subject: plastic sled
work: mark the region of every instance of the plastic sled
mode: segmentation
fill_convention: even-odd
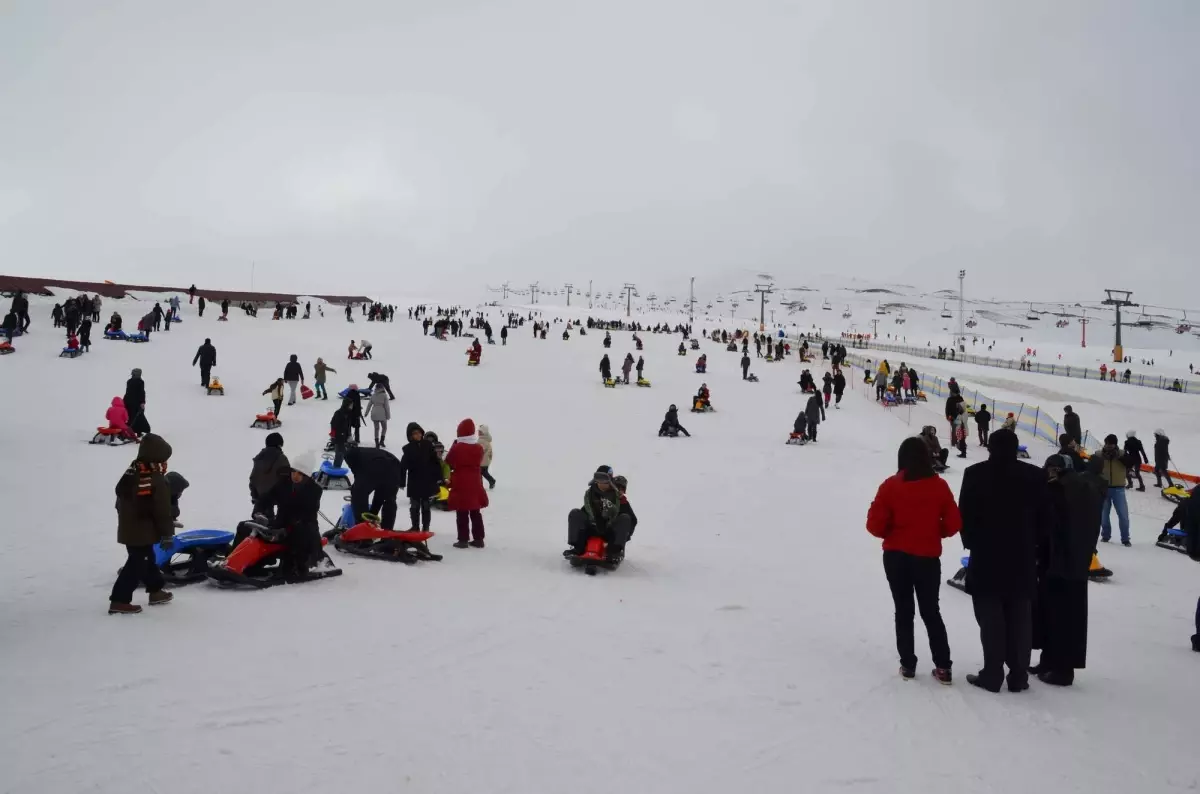
[[[470,359],[470,357],[467,361],[467,366],[478,366],[480,362],[478,359]]]
[[[917,401],[923,402],[927,401],[926,394],[922,391],[917,391],[916,396]]]
[[[273,429],[282,425],[281,421],[277,419],[273,411],[268,412],[256,415],[256,420],[252,423],[251,428]]]
[[[640,387],[651,387],[651,382],[644,378],[639,377],[636,382],[636,385]]]
[[[1089,581],[1102,581],[1106,580],[1112,576],[1113,572],[1102,565],[1099,560],[1098,555],[1093,553],[1088,573]]]
[[[611,559],[607,556],[607,544],[603,538],[593,536],[588,539],[583,553],[578,555],[572,555],[567,558],[571,566],[576,568],[583,567],[586,574],[595,575],[598,569],[615,570],[620,564],[623,558]]]
[[[947,585],[963,592],[966,592],[966,579],[969,560],[969,556],[963,556],[960,562],[961,568],[947,581]]]
[[[121,429],[108,427],[98,427],[96,433],[93,438],[89,443],[115,446],[119,446],[134,442],[136,442],[136,438],[125,435]]]
[[[704,367],[697,367],[695,370],[696,374],[706,374],[706,368]]]
[[[1156,544],[1158,547],[1187,554],[1187,531],[1180,528],[1173,529],[1164,529],[1157,539]]]
[[[7,355],[16,352],[16,349],[7,341],[0,341],[0,355]]]
[[[449,511],[448,500],[450,490],[443,486],[439,488],[439,492],[432,502],[431,507],[438,510]]]
[[[699,341],[696,339],[690,339],[690,349],[694,350],[698,350],[700,347]]]
[[[122,341],[126,340],[128,336],[125,331],[121,330],[111,331],[104,331],[104,338],[110,340],[117,340]]]
[[[1179,484],[1178,484],[1161,489],[1162,496],[1169,501],[1178,504],[1189,498],[1189,493],[1185,487]]]
[[[690,412],[698,413],[713,412],[716,410],[711,405],[711,403],[706,404],[698,401],[694,401]]]
[[[687,351],[682,349],[677,351],[677,355],[680,356],[685,356],[687,355]]]
[[[774,359],[773,355],[769,354],[767,354],[764,358],[765,362],[768,363],[773,363],[775,359]]]
[[[1031,456],[1028,450],[1026,445],[1019,445],[1017,453],[1018,458],[1023,459],[1030,459]]]
[[[301,398],[305,400],[312,398],[314,394],[313,390],[306,385],[302,385],[300,389]]]
[[[617,384],[616,379],[612,378],[605,378],[603,381],[605,388],[614,388]]]
[[[225,394],[223,386],[218,379],[215,378],[210,380],[209,384],[206,388],[207,395],[214,395],[214,394],[222,396]]]
[[[332,543],[337,550],[349,554],[394,562],[413,564],[420,561],[440,561],[443,556],[430,553],[425,542],[435,534],[430,532],[393,531],[381,528],[378,523],[378,516],[368,513],[363,513],[363,521],[352,525],[347,528],[342,528],[343,523],[353,518],[352,508],[347,504],[343,510],[343,515],[338,527],[325,533],[324,537]],[[348,509],[351,515],[346,515]]]
[[[82,348],[74,348],[64,347],[60,353],[59,357],[72,358],[70,359],[76,358],[83,354]]]
[[[320,487],[325,490],[349,490],[352,484],[349,476],[350,471],[347,467],[335,468],[330,460],[323,460],[318,471],[313,474],[313,478]]]
[[[222,586],[233,587],[241,586],[262,589],[281,584],[298,583],[341,575],[342,571],[336,567],[328,555],[322,551],[320,561],[301,576],[284,570],[280,564],[280,556],[286,549],[285,544],[273,542],[276,533],[261,525],[255,524],[251,536],[238,545],[223,561],[209,566],[207,570],[207,577]],[[322,546],[327,542],[322,538]]]
[[[790,433],[786,443],[788,445],[804,445],[808,443],[806,438],[801,435],[794,433]]]
[[[368,398],[371,396],[371,388],[359,388],[357,390],[360,396]],[[338,396],[344,399],[350,395],[351,389],[348,387],[338,392]]]
[[[752,382],[756,383],[760,381],[754,373],[750,373],[745,380],[748,382]]]
[[[164,550],[159,545],[154,546],[156,562],[168,585],[183,585],[206,579],[209,565],[226,557],[230,552],[235,536],[232,532],[213,529],[198,529],[176,534],[170,549]]]
[[[150,338],[143,332],[138,332],[133,334],[130,334],[125,337],[126,341],[136,343],[145,343],[150,341]]]
[[[882,403],[884,408],[892,408],[897,407],[901,404],[894,394],[888,393],[884,395]]]

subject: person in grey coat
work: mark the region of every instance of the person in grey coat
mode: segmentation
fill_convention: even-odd
[[[369,417],[373,424],[376,447],[385,448],[387,425],[391,417],[389,397],[385,386],[381,382],[376,386],[369,399],[363,414],[364,418]]]
[[[819,424],[824,418],[824,410],[822,400],[822,396],[818,393],[814,392],[810,397],[806,405],[805,412],[808,425],[808,438],[810,442],[817,442],[817,428]]]

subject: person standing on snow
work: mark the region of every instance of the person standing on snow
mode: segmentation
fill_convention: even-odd
[[[456,438],[446,455],[445,461],[451,470],[448,509],[455,512],[458,540],[453,544],[455,548],[484,547],[485,530],[481,512],[489,503],[487,492],[483,487],[481,469],[483,450],[478,441],[474,421],[468,418],[461,421],[457,427]]]
[[[1162,478],[1166,478],[1168,487],[1174,486],[1169,469],[1170,456],[1169,451],[1169,439],[1161,428],[1154,431],[1154,473],[1156,477],[1156,487],[1162,488]]]
[[[611,379],[611,364],[607,354],[604,354],[599,365],[599,370],[603,380],[606,382]]]
[[[206,338],[203,344],[199,347],[193,360],[193,367],[199,362],[201,378],[201,382],[204,387],[209,386],[211,368],[216,365],[217,355],[215,348],[211,343],[211,338]]]
[[[639,356],[636,366],[637,377],[638,381],[643,380],[644,361],[643,357]]]
[[[1123,448],[1126,457],[1131,464],[1127,470],[1126,489],[1133,488],[1133,480],[1137,478],[1138,484],[1137,490],[1142,492],[1146,490],[1142,477],[1141,468],[1142,463],[1149,463],[1143,444],[1136,436],[1136,431],[1132,430],[1127,432]]]
[[[823,386],[822,390],[824,401],[823,408],[828,408],[832,397],[833,387],[833,376],[828,372],[823,375]]]
[[[151,432],[151,427],[145,415],[146,394],[144,381],[142,379],[142,369],[134,368],[131,372],[131,376],[127,381],[123,402],[130,418],[130,428],[140,437]]]
[[[992,418],[986,404],[981,404],[980,410],[976,412],[974,419],[977,426],[977,433],[980,446],[986,447],[988,442],[990,423]]]
[[[298,355],[292,354],[284,369],[283,379],[288,388],[288,405],[294,405],[296,401],[296,391],[299,385],[304,382],[302,367],[298,362]]]
[[[508,335],[508,325],[504,325],[501,329],[500,335],[501,339],[501,345],[506,347]]]
[[[161,605],[171,602],[173,595],[165,590],[165,581],[156,561],[155,544],[169,549],[174,535],[174,523],[170,486],[166,478],[167,464],[173,450],[165,440],[155,434],[147,434],[141,441],[136,458],[119,480],[115,489],[118,518],[118,542],[127,548],[127,560],[118,573],[110,595],[109,614],[139,614],[142,608],[131,603],[136,586],[141,583],[149,594],[149,605]]]
[[[1082,446],[1081,422],[1079,416],[1073,411],[1072,406],[1068,405],[1064,410],[1063,428],[1064,432],[1071,436],[1077,446]]]
[[[316,397],[324,400],[328,400],[328,396],[326,388],[326,383],[327,373],[331,372],[336,374],[338,371],[330,367],[324,362],[322,358],[318,357],[314,366],[314,392]]]
[[[996,694],[1006,679],[1004,665],[1008,665],[1007,683],[1011,693],[1027,690],[1032,640],[1032,601],[1036,587],[1036,555],[1038,539],[1046,536],[1050,519],[1046,478],[1040,469],[1017,459],[1018,439],[1011,431],[1000,430],[989,436],[989,459],[966,468],[959,497],[963,544],[971,553],[967,568],[967,589],[972,597],[975,616],[980,628],[984,664],[978,674],[966,676],[969,683]]]
[[[1118,445],[1118,440],[1115,434],[1110,434],[1105,437],[1104,447],[1089,461],[1089,470],[1100,476],[1107,486],[1106,495],[1102,506],[1101,527],[1101,541],[1109,542],[1111,535],[1111,507],[1116,507],[1122,544],[1127,547],[1131,546],[1130,533],[1130,524],[1126,489],[1128,468],[1124,454]]]
[[[390,410],[390,401],[383,384],[376,384],[364,413],[364,420],[368,415],[373,423],[375,447],[386,447],[386,440],[387,424],[391,417]]]
[[[821,395],[815,392],[809,397],[805,409],[805,413],[808,426],[808,440],[814,444],[817,440],[817,428],[819,424],[824,418],[824,409]]]
[[[907,679],[915,678],[917,661],[914,636],[914,594],[927,632],[934,665],[932,675],[944,685],[952,682],[952,662],[947,634],[938,604],[941,576],[940,559],[943,540],[956,534],[962,527],[961,517],[950,488],[933,470],[930,457],[923,440],[913,437],[902,442],[898,452],[898,473],[885,480],[880,486],[868,512],[866,528],[873,535],[883,540],[883,566],[894,602],[896,643],[900,659],[900,675]]]
[[[489,484],[489,490],[494,489],[496,481],[490,474],[490,466],[492,461],[493,453],[492,437],[488,426],[484,424],[479,424],[478,430],[479,443],[483,450],[483,458],[481,464],[481,475]]]
[[[846,386],[846,379],[841,369],[836,369],[833,378],[833,383],[834,405],[835,409],[840,409],[840,405]]]
[[[401,487],[407,486],[406,494],[409,499],[411,531],[429,531],[431,520],[431,500],[437,494],[443,478],[442,465],[431,440],[427,438],[420,425],[412,421],[406,428],[408,443],[403,447],[400,461],[401,475]]]
[[[206,305],[206,301],[204,297],[200,296],[197,304],[198,310],[198,317],[202,317]]]
[[[628,385],[630,381],[630,375],[634,362],[631,354],[627,353],[622,365],[623,381]]]

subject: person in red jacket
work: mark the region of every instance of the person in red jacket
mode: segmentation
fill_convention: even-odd
[[[449,488],[448,509],[455,512],[458,537],[455,548],[484,547],[484,527],[481,512],[489,503],[487,492],[484,488],[481,469],[484,451],[479,443],[474,422],[469,417],[458,424],[456,438],[446,455],[445,462],[451,469]]]
[[[946,629],[941,616],[938,602],[941,579],[940,558],[943,540],[959,532],[963,523],[950,488],[933,470],[932,459],[923,439],[907,438],[898,450],[898,473],[882,482],[868,512],[867,531],[883,540],[883,564],[895,606],[895,632],[903,679],[914,678],[917,659],[914,642],[914,591],[921,617],[926,627],[934,664],[933,676],[943,684],[951,684],[951,659]]]

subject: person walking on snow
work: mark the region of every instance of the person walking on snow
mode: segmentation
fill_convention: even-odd
[[[165,580],[156,562],[155,545],[170,549],[174,533],[174,524],[170,486],[166,478],[167,464],[172,453],[172,447],[159,436],[148,433],[141,441],[136,458],[122,475],[115,488],[118,517],[117,541],[127,549],[127,560],[118,573],[110,595],[109,614],[139,614],[143,608],[131,603],[137,584],[143,585],[148,593],[150,605],[163,605],[172,601],[173,595],[165,590]]]
[[[809,398],[805,408],[805,412],[808,426],[808,440],[814,444],[817,440],[817,428],[819,424],[824,418],[824,409],[821,395],[814,392]]]
[[[386,440],[387,424],[391,417],[390,412],[390,400],[383,385],[377,384],[369,399],[364,414],[365,419],[368,414],[373,424],[375,447],[380,448],[386,448]]]
[[[623,381],[628,385],[630,381],[630,375],[634,362],[631,353],[627,353],[622,365]]]
[[[836,369],[833,378],[833,383],[834,405],[835,409],[840,409],[840,405],[846,386],[846,378],[841,369]]]
[[[484,547],[485,530],[481,511],[489,505],[487,492],[483,487],[481,468],[484,450],[479,444],[474,422],[469,417],[457,424],[456,437],[444,460],[451,470],[448,509],[455,512],[458,540],[453,544],[455,548]]]
[[[433,445],[419,424],[412,422],[406,428],[408,443],[403,447],[400,461],[401,487],[407,486],[406,494],[409,499],[411,531],[429,531],[431,520],[431,500],[437,494],[443,478],[442,464]]]
[[[1156,477],[1156,487],[1162,489],[1162,478],[1166,478],[1168,487],[1174,486],[1169,469],[1170,456],[1169,451],[1169,439],[1161,428],[1154,431],[1154,473]]]
[[[284,378],[279,378],[262,392],[263,395],[268,395],[272,401],[274,414],[278,418],[281,412],[284,392]]]
[[[933,471],[931,460],[923,440],[915,437],[904,440],[898,449],[898,473],[885,480],[880,486],[868,512],[866,527],[871,534],[883,540],[883,567],[894,601],[896,642],[900,661],[900,675],[907,680],[915,677],[917,660],[913,627],[915,614],[913,600],[915,592],[918,608],[927,632],[934,665],[932,676],[944,685],[952,682],[952,662],[947,634],[938,603],[941,578],[940,558],[943,540],[954,536],[962,527],[962,519],[949,485]]]
[[[206,304],[206,299],[202,296],[200,296],[197,304],[198,310],[198,317],[202,317],[203,315]]]
[[[333,372],[335,375],[338,371],[330,367],[324,362],[322,358],[318,357],[314,366],[314,388],[315,396],[320,399],[328,400],[328,396],[326,388],[326,383],[327,373]]]
[[[828,408],[832,397],[833,387],[833,376],[828,372],[823,375],[823,386],[822,390],[823,396],[823,407]]]
[[[1136,431],[1130,430],[1126,435],[1123,450],[1131,465],[1127,469],[1126,489],[1133,488],[1133,480],[1137,478],[1138,484],[1137,491],[1146,491],[1142,477],[1141,464],[1149,462],[1143,444],[1136,436]]]
[[[285,367],[283,379],[288,387],[288,405],[294,405],[296,401],[296,391],[299,385],[304,383],[304,379],[302,367],[298,362],[298,356],[293,353]]]
[[[1064,410],[1063,429],[1065,433],[1069,434],[1077,446],[1082,446],[1081,422],[1079,416],[1073,411],[1072,406],[1068,405]]]
[[[479,424],[478,430],[479,443],[483,450],[483,458],[481,464],[481,475],[489,484],[489,490],[494,489],[496,482],[495,478],[490,475],[490,466],[492,461],[493,453],[492,437],[489,429],[486,424]]]
[[[193,367],[199,362],[201,378],[201,382],[204,387],[209,386],[211,368],[216,365],[217,356],[215,348],[211,343],[211,338],[206,338],[203,344],[199,347],[193,360]]]

